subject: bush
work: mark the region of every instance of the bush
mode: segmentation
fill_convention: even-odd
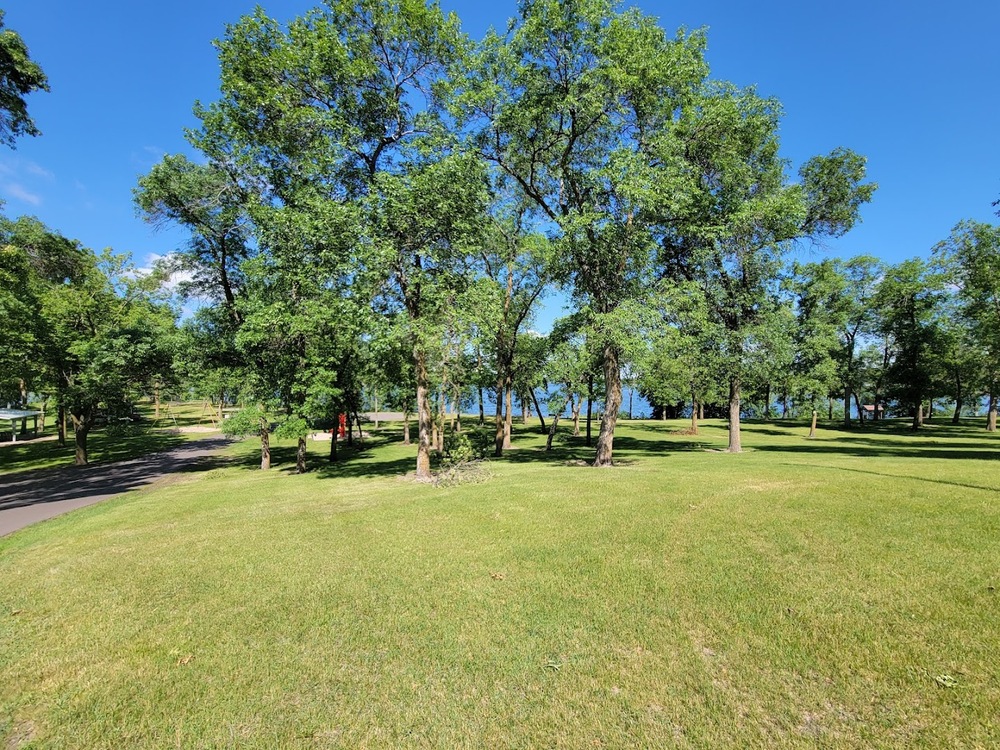
[[[473,443],[468,433],[463,432],[459,433],[451,433],[446,437],[444,445],[444,459],[443,464],[447,466],[465,463],[482,458],[482,453]]]

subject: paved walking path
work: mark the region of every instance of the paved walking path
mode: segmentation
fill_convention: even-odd
[[[188,467],[198,460],[215,454],[228,442],[228,438],[215,436],[191,441],[166,451],[123,461],[86,466],[23,472],[7,476],[0,475],[0,536],[4,536],[33,523],[53,517],[150,484],[175,471]]]

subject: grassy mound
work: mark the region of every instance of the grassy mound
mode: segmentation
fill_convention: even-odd
[[[613,469],[596,470],[576,465],[591,453],[573,438],[546,455],[540,435],[518,434],[518,449],[490,465],[488,481],[437,486],[406,481],[415,450],[392,441],[389,431],[333,468],[322,464],[319,443],[308,475],[252,471],[254,444],[241,444],[209,470],[180,476],[166,486],[121,497],[0,539],[0,747],[233,747],[458,748],[995,746],[1000,743],[1000,593],[1000,441],[977,426],[932,425],[916,436],[888,424],[863,432],[821,431],[820,439],[806,440],[802,425],[749,424],[744,455],[724,455],[724,426],[713,422],[697,436],[677,434],[685,424],[638,422],[622,425]]]

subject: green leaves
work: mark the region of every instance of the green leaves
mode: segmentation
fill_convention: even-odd
[[[47,78],[39,65],[31,60],[27,46],[18,33],[10,29],[4,29],[3,17],[5,13],[0,9],[0,141],[13,148],[17,136],[26,135],[38,136],[40,132],[29,115],[24,97],[38,90],[48,91],[49,87]]]

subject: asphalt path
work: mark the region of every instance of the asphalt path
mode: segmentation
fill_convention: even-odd
[[[187,468],[199,461],[218,452],[230,440],[219,435],[206,438],[193,440],[175,448],[137,458],[111,463],[97,463],[89,466],[22,472],[7,476],[0,475],[0,537],[34,523],[54,517],[151,484],[176,471]]]

